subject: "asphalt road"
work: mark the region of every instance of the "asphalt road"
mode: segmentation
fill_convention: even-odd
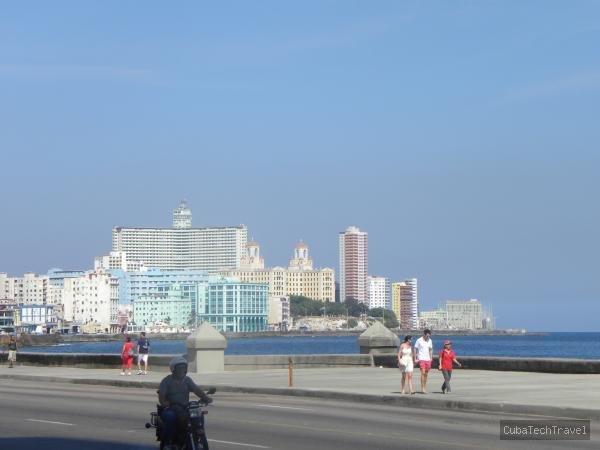
[[[207,419],[207,432],[212,450],[251,449],[321,450],[342,449],[492,449],[599,448],[600,442],[593,432],[600,429],[600,422],[592,422],[592,441],[499,441],[500,419],[514,419],[523,417],[392,407],[316,399],[227,393],[217,393]],[[11,380],[0,380],[0,449],[44,450],[157,449],[153,430],[146,430],[144,426],[155,403],[156,394],[151,390],[49,383],[39,383]]]

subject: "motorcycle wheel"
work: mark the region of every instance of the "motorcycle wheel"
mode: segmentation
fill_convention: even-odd
[[[204,450],[209,450],[209,448],[206,435],[204,434],[203,434],[199,436],[199,442],[200,446],[199,449]]]
[[[197,442],[194,433],[188,433],[187,436],[186,449],[189,450],[199,450]]]

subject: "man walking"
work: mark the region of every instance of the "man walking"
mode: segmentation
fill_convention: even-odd
[[[137,342],[138,366],[138,375],[142,374],[147,375],[148,361],[150,342],[146,336],[145,332],[141,332],[139,338]],[[142,373],[142,361],[144,364],[144,369]]]
[[[431,332],[428,328],[423,331],[423,336],[418,339],[417,340],[414,347],[414,353],[415,363],[418,363],[420,369],[421,393],[426,394],[427,392],[426,388],[428,373],[431,368],[433,352],[433,346],[431,338]]]
[[[18,347],[17,343],[16,336],[12,335],[7,345],[8,351],[8,358],[9,368],[13,368],[14,367],[14,363],[16,363],[16,358]]]

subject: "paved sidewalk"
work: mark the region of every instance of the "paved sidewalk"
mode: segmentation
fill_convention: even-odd
[[[600,419],[600,375],[586,375],[454,370],[451,394],[441,395],[442,375],[437,369],[430,372],[428,386],[429,394],[400,395],[400,372],[395,368],[331,368],[294,370],[294,388],[288,388],[288,370],[284,369],[227,372],[216,374],[191,374],[192,378],[201,385],[214,385],[222,391],[234,391],[273,394],[310,396],[430,408],[472,410],[521,414]],[[10,369],[3,364],[0,368],[0,378],[98,384],[154,388],[168,372],[151,372],[145,376],[136,375],[136,370],[129,376],[120,376],[120,369],[84,369],[61,367],[20,366]],[[419,370],[414,372],[415,389],[419,390]]]

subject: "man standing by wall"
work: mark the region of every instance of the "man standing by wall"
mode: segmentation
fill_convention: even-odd
[[[16,336],[12,335],[7,345],[8,351],[8,358],[9,368],[13,368],[14,367],[14,363],[16,363],[16,358],[18,347],[17,343]]]
[[[418,339],[417,340],[414,347],[415,363],[418,363],[420,369],[421,375],[420,379],[421,383],[421,393],[426,394],[427,392],[426,388],[428,373],[431,368],[433,352],[433,346],[431,338],[430,340],[431,332],[428,328],[423,331],[423,336]]]
[[[147,375],[148,363],[149,352],[150,342],[146,336],[145,332],[141,332],[139,338],[137,342],[138,366],[138,375],[142,374]],[[142,361],[144,364],[144,369],[142,373]]]

